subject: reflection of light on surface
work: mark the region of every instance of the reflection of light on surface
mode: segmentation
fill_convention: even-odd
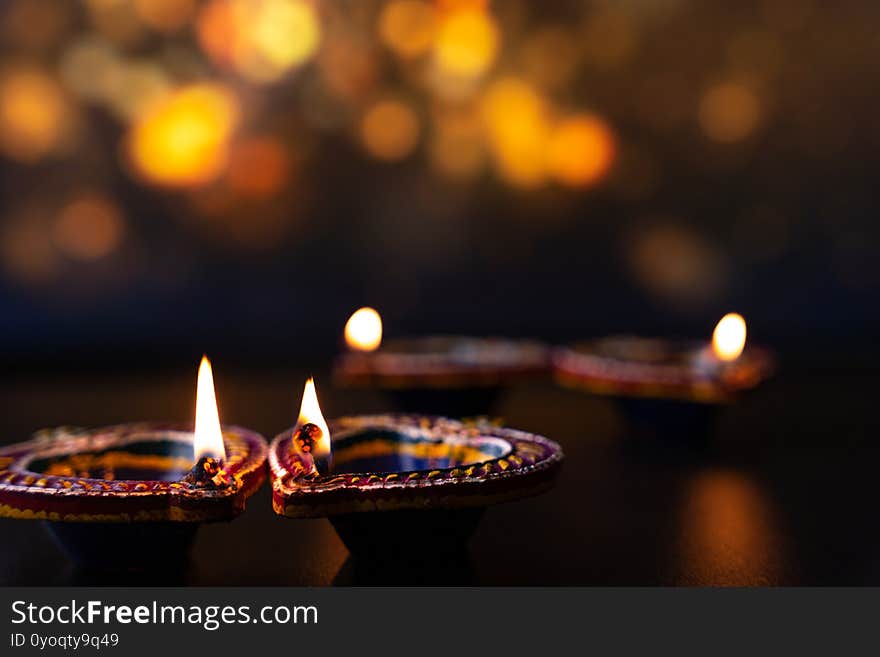
[[[362,307],[353,313],[347,322],[344,329],[344,335],[347,346],[352,350],[369,352],[377,350],[381,343],[383,330],[381,317],[375,309],[370,307]]]
[[[685,565],[683,569],[695,574],[696,581],[685,583],[707,585],[765,585],[774,583],[770,537],[774,527],[772,513],[765,495],[755,482],[735,471],[708,471],[698,475],[689,482],[681,522],[680,546]]]
[[[663,223],[658,225],[644,226],[633,233],[627,243],[629,265],[641,285],[657,295],[678,303],[698,302],[707,300],[718,291],[722,281],[723,269],[720,257],[712,247],[693,231],[677,223]]]
[[[70,126],[67,120],[68,107],[59,85],[47,75],[37,70],[22,69],[8,73],[0,81],[0,147],[10,157],[24,161],[34,161],[54,150],[64,138]]]
[[[434,47],[434,57],[439,70],[446,74],[459,77],[472,78],[477,77],[485,73],[495,61],[499,45],[499,33],[495,21],[487,12],[472,7],[454,11],[444,16],[439,27]]]
[[[361,135],[365,148],[373,155],[384,160],[399,160],[410,154],[418,143],[420,130],[419,121],[413,110],[407,104],[394,100],[382,100],[368,109],[361,122]]]
[[[741,141],[750,135],[756,127],[760,117],[760,108],[758,99],[751,90],[740,84],[730,82],[717,85],[709,89],[701,99],[699,107],[699,120],[704,133],[712,140],[725,143]]]
[[[579,63],[580,46],[575,35],[563,27],[553,26],[538,29],[528,37],[523,47],[521,59],[524,75],[537,84],[547,88],[559,88],[571,81]]]
[[[747,330],[744,318],[739,313],[727,313],[717,324],[712,335],[712,347],[714,354],[722,361],[732,361],[738,358],[742,353],[746,342]]]
[[[482,124],[475,112],[442,112],[435,118],[434,131],[430,144],[430,156],[433,166],[443,173],[456,178],[468,178],[477,174],[483,167],[485,160],[485,151],[482,139]]]
[[[554,129],[548,145],[548,167],[552,176],[560,182],[570,187],[583,187],[594,183],[603,178],[609,170],[614,159],[615,148],[613,135],[605,122],[597,116],[579,115],[562,120]]]
[[[432,5],[421,0],[393,0],[383,7],[379,20],[379,35],[385,45],[402,57],[416,57],[428,51],[432,45],[436,26],[436,13]]]
[[[195,0],[133,0],[134,8],[139,18],[147,25],[157,30],[165,32],[174,32],[185,26],[194,14],[195,6]]]
[[[120,210],[109,200],[99,196],[83,196],[67,204],[60,212],[52,228],[52,238],[58,249],[66,255],[74,259],[86,261],[97,260],[108,255],[116,249],[121,241],[124,229]]]
[[[284,147],[276,140],[270,137],[254,137],[235,143],[230,153],[227,177],[230,187],[241,195],[252,198],[269,198],[277,194],[287,180],[290,167],[290,162]]]
[[[493,153],[500,173],[504,179],[517,186],[534,187],[542,183],[546,173],[546,145],[550,129],[544,101],[529,84],[514,78],[504,78],[492,84],[487,91],[482,102],[483,115],[490,138]]]
[[[215,85],[194,85],[175,92],[149,110],[135,126],[129,136],[129,154],[135,170],[149,181],[164,185],[181,186],[198,185],[214,179],[221,171],[226,161],[228,142],[238,119],[238,108],[235,98],[223,88]]]
[[[247,78],[259,82],[268,82],[276,80],[293,68],[304,63],[314,55],[320,42],[321,27],[312,4],[298,0],[214,0],[202,8],[198,18],[197,31],[202,48],[219,64],[232,67]]]
[[[42,283],[50,279],[57,271],[59,263],[56,253],[50,242],[46,218],[38,212],[26,212],[4,220],[0,227],[0,254],[4,268],[11,278],[24,283]]]

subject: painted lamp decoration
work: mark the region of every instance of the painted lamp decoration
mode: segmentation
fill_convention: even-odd
[[[461,552],[487,506],[541,493],[552,487],[564,457],[558,444],[546,438],[514,429],[429,416],[388,414],[344,417],[325,423],[311,378],[305,386],[301,412],[296,426],[278,435],[270,445],[269,458],[275,512],[288,518],[328,518],[351,553],[357,557],[403,559]]]
[[[220,425],[211,366],[206,356],[199,367],[194,431],[185,426],[160,423],[130,423],[89,430],[62,428],[41,432],[29,441],[0,448],[0,516],[44,520],[67,553],[82,566],[101,569],[149,567],[183,562],[200,523],[229,520],[243,512],[246,500],[265,480],[266,441],[258,434],[240,427]]]
[[[440,335],[382,341],[382,319],[376,309],[364,307],[356,311],[346,323],[344,334],[347,351],[336,360],[334,371],[335,380],[343,386],[354,388],[374,388],[389,391],[402,411],[466,417],[488,414],[500,391],[511,384],[550,374],[550,353],[546,346],[536,341]]]
[[[735,400],[743,393],[756,387],[772,373],[775,360],[768,349],[746,345],[747,329],[743,316],[729,312],[715,326],[711,343],[625,336],[610,337],[557,349],[554,355],[555,377],[565,386],[612,397],[619,403],[635,437],[658,437],[673,441],[691,442],[706,439],[710,425],[720,407]]]

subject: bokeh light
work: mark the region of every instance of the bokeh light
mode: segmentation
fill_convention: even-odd
[[[410,58],[417,57],[427,52],[431,48],[436,30],[437,16],[435,9],[430,3],[422,0],[393,0],[385,5],[380,13],[378,31],[383,43],[401,57]]]
[[[502,78],[491,85],[482,100],[482,110],[495,162],[502,178],[517,186],[528,188],[539,186],[545,179],[547,173],[546,158],[546,147],[550,134],[551,126],[545,101],[530,84],[518,78]]]
[[[363,144],[370,154],[384,160],[400,160],[409,155],[417,145],[420,135],[420,124],[417,116],[410,106],[398,100],[386,99],[373,104],[367,111],[361,121],[361,136]]]
[[[434,59],[439,70],[443,73],[454,77],[475,78],[485,74],[495,61],[500,44],[500,34],[495,20],[487,11],[474,7],[467,6],[447,13],[442,17],[434,46]]]
[[[321,26],[313,5],[301,0],[212,0],[201,9],[198,19],[197,32],[202,48],[221,66],[231,67],[244,77],[255,82],[274,82],[292,69],[305,63],[316,53],[321,40]]]
[[[602,119],[594,115],[577,115],[565,119],[554,127],[548,146],[548,168],[550,173],[558,182],[571,187],[584,187],[595,183],[605,177],[614,161],[615,149],[615,141],[611,130]]]
[[[257,199],[270,198],[278,193],[287,182],[291,166],[290,159],[283,145],[276,139],[266,136],[257,136],[244,139],[234,144],[230,153],[227,175],[227,180],[231,188],[241,196]]]
[[[196,0],[133,0],[134,9],[141,21],[152,28],[162,32],[172,33],[181,29],[189,23],[195,11]]]
[[[54,78],[36,68],[17,68],[0,75],[0,148],[9,157],[26,162],[32,162],[48,154],[58,147],[70,133],[70,109],[60,86]]]
[[[717,142],[730,143],[741,141],[750,136],[757,126],[760,119],[760,103],[754,92],[744,85],[733,82],[725,82],[712,87],[705,93],[700,102],[698,115],[701,127],[706,136]]]
[[[73,260],[93,261],[106,257],[118,248],[122,240],[124,232],[124,225],[120,208],[109,199],[97,194],[86,194],[73,199],[62,208],[52,226],[52,239],[57,249]]]
[[[171,186],[192,186],[209,182],[218,176],[226,163],[229,141],[238,122],[239,110],[236,98],[226,89],[217,85],[201,84],[179,89],[154,105],[133,128],[128,138],[128,154],[134,171],[148,182]]]
[[[434,129],[429,148],[432,163],[437,170],[452,178],[465,179],[472,178],[483,169],[486,158],[486,151],[483,139],[483,125],[479,115],[475,110],[469,108],[465,110],[439,112],[435,118]]]

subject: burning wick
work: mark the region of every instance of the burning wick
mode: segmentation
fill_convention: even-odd
[[[739,313],[728,313],[718,322],[714,330],[711,344],[699,352],[696,361],[697,367],[704,373],[708,375],[716,375],[726,364],[735,362],[744,351],[747,333],[745,319]]]
[[[312,475],[321,472],[328,472],[332,466],[332,449],[329,430],[320,408],[317,397],[313,378],[309,378],[305,384],[299,417],[294,432],[291,443],[292,448],[300,455],[302,463],[302,474]]]
[[[232,483],[224,468],[226,457],[213,380],[212,368],[207,356],[203,356],[200,365],[198,375],[194,438],[193,443],[195,464],[183,479],[185,483],[199,488],[227,486]]]

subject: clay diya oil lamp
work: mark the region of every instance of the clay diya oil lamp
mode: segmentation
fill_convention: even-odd
[[[43,520],[65,550],[80,566],[102,570],[138,569],[184,563],[191,543],[201,523],[230,520],[243,512],[246,500],[265,481],[266,442],[259,434],[236,426],[220,426],[210,363],[204,357],[199,370],[195,430],[185,426],[159,423],[131,423],[90,430],[63,428],[38,433],[32,440],[0,448],[0,517]]]
[[[402,411],[461,417],[487,415],[501,390],[514,383],[536,378],[550,373],[550,353],[546,346],[536,341],[458,336],[430,336],[382,341],[382,323],[378,313],[373,308],[362,308],[354,313],[345,326],[345,339],[348,351],[338,358],[334,370],[335,380],[344,387],[381,389],[390,393]]]
[[[307,383],[298,425],[276,436],[268,452],[275,512],[287,518],[328,518],[353,556],[382,560],[422,560],[438,554],[460,554],[487,506],[541,493],[552,487],[564,457],[558,444],[544,437],[512,429],[429,416],[396,414],[345,417],[324,423],[311,380]]]
[[[772,373],[774,362],[772,354],[764,348],[746,345],[746,324],[741,315],[730,313],[721,319],[714,330],[712,344],[626,336],[606,338],[556,350],[554,354],[555,375],[561,385],[615,398],[630,426],[631,434],[635,438],[656,437],[668,441],[692,444],[705,440],[719,409],[737,400],[743,393],[756,387]]]

